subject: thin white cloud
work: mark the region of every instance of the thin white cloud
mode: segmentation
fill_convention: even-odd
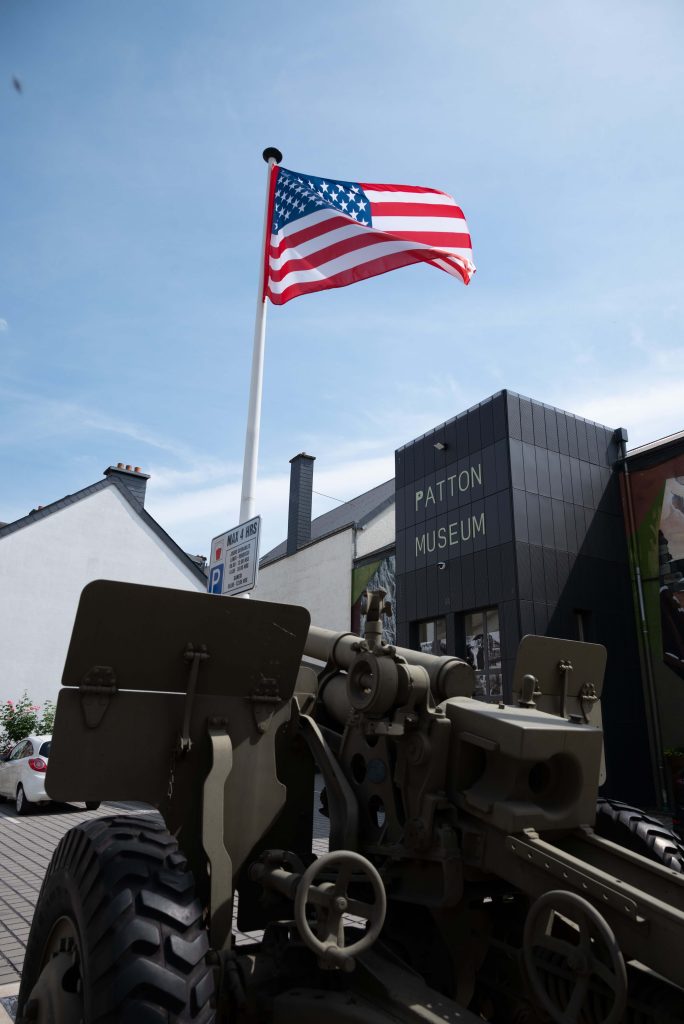
[[[8,324],[7,320],[0,318],[0,332],[3,332],[8,330]]]
[[[23,415],[26,427],[22,423],[22,434],[38,440],[41,436],[52,438],[55,434],[72,435],[94,430],[114,435],[164,451],[191,464],[199,457],[194,449],[175,438],[156,434],[143,424],[113,415],[107,415],[78,402],[66,399],[47,397],[41,394],[6,385],[0,387],[0,396],[15,403]]]
[[[75,415],[79,416],[86,427],[97,430],[121,436],[171,453],[177,457],[191,460],[195,459],[195,452],[185,444],[173,438],[168,438],[157,435],[138,423],[103,414],[80,406],[72,406]],[[68,407],[70,403],[64,403]]]
[[[190,489],[200,489],[204,486],[236,477],[241,473],[241,466],[214,458],[196,458],[191,460],[188,465],[177,467],[162,466],[151,463],[146,470],[151,476],[154,481],[155,492],[176,495]]]

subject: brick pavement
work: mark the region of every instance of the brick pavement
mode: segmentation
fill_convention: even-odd
[[[122,812],[148,814],[156,812],[137,804],[104,804],[96,811],[85,811],[81,805],[50,805],[33,809],[29,815],[20,818],[16,814],[13,803],[0,801],[0,1024],[13,1020],[25,949],[36,902],[45,872],[53,852],[62,836],[72,827],[94,817],[111,815]]]
[[[63,835],[75,825],[96,817],[123,813],[157,814],[152,809],[140,804],[122,803],[105,803],[96,811],[85,811],[81,805],[51,805],[36,808],[26,817],[17,817],[13,804],[0,801],[0,1024],[13,1020],[25,949],[36,902],[45,872],[53,852]],[[328,849],[328,821],[314,809],[314,852],[320,855]],[[235,925],[236,943],[251,941],[259,934],[240,933]],[[322,786],[318,775],[314,808],[318,808],[318,792]]]

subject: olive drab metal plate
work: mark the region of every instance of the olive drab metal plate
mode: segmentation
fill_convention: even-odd
[[[234,833],[225,840],[238,864],[254,840],[278,812],[285,796],[275,772],[274,733],[288,718],[310,617],[306,608],[98,580],[85,588],[80,600],[58,700],[51,754],[46,784],[53,800],[140,800],[160,807],[172,832],[180,829],[189,836],[184,848],[187,854],[200,834],[201,786],[213,763],[208,733],[209,722],[219,720],[231,739],[235,770],[225,787],[226,827]],[[178,750],[183,735],[189,742],[185,751]]]
[[[522,638],[518,649],[512,687],[514,701],[519,700],[523,685],[523,677],[527,674],[535,675],[542,695],[537,703],[541,710],[557,714],[563,683],[563,673],[560,667],[563,662],[572,666],[567,675],[567,696],[576,699],[584,692],[587,696],[593,692],[597,700],[601,696],[607,656],[606,649],[602,645],[551,637],[529,635]],[[570,706],[569,713],[577,710],[576,706]]]
[[[212,942],[229,941],[234,878],[251,850],[279,817],[288,794],[276,771],[276,733],[289,722],[301,656],[310,621],[308,610],[299,607],[98,580],[82,591],[58,699],[46,787],[51,798],[64,801],[117,800],[142,801],[158,808],[189,861],[200,898],[211,905]]]
[[[608,651],[602,645],[545,636],[527,635],[520,642],[515,665],[512,700],[514,704],[522,699],[524,687],[523,680],[526,675],[533,675],[537,681],[539,693],[532,698],[538,710],[552,714],[574,716],[575,720],[602,730],[601,697]],[[605,753],[602,753],[599,780],[601,786],[606,780]],[[569,671],[563,673],[562,664],[572,666]],[[564,706],[563,699],[564,679],[566,690]],[[525,696],[530,695],[528,686]]]
[[[310,620],[307,610],[291,605],[224,598],[206,594],[101,580],[87,584],[81,595],[62,679],[64,686],[79,686],[93,666],[110,666],[115,672],[117,689],[186,693],[189,672],[182,653],[187,643],[208,645],[210,657],[199,673],[197,693],[248,695],[259,681],[277,676],[295,681]]]

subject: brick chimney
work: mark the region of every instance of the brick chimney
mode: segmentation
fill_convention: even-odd
[[[287,546],[287,555],[293,554],[311,540],[312,487],[313,479],[313,464],[315,457],[302,452],[290,460],[291,469],[289,503]]]
[[[104,472],[104,476],[116,478],[127,487],[137,501],[144,507],[147,480],[150,478],[149,474],[143,473],[140,467],[135,467],[121,463],[117,463],[116,466],[109,466]]]

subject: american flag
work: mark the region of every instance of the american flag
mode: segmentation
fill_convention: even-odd
[[[265,255],[265,295],[275,304],[283,304],[301,294],[344,286],[417,262],[424,262],[461,278],[466,285],[475,271],[470,237],[463,213],[451,196],[438,190],[413,186],[351,182],[311,176],[274,165],[270,185],[270,234]]]

